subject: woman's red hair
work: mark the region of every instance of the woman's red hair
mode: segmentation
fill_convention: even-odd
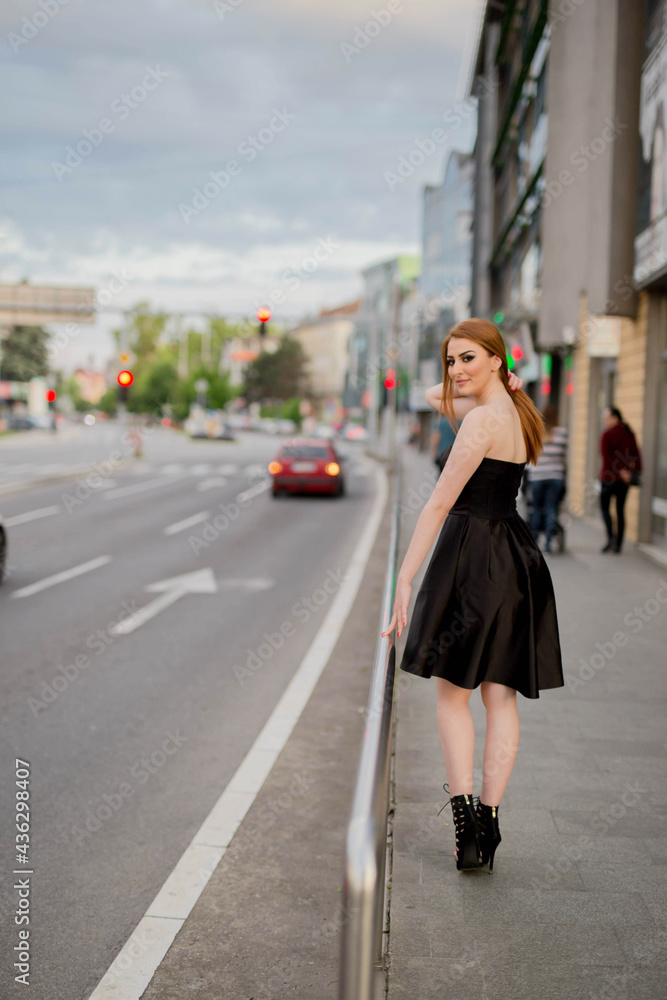
[[[454,325],[442,344],[443,382],[442,409],[453,429],[458,431],[458,423],[454,414],[452,381],[448,374],[447,356],[450,340],[454,338],[465,338],[478,344],[490,354],[501,358],[499,373],[502,384],[515,405],[519,415],[526,448],[528,462],[535,463],[542,449],[543,444],[544,422],[538,410],[528,396],[521,390],[514,392],[509,388],[509,371],[506,358],[506,348],[499,330],[489,321],[478,318],[471,318]]]

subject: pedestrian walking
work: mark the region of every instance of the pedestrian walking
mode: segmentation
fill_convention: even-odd
[[[500,836],[498,821],[499,806],[513,768],[520,739],[516,694],[537,699],[541,690],[564,686],[555,599],[549,570],[529,527],[517,513],[516,501],[526,462],[535,462],[542,449],[543,419],[526,394],[512,389],[503,340],[497,328],[485,319],[469,319],[454,326],[442,344],[443,383],[427,391],[427,399],[456,422],[456,396],[475,403],[463,419],[432,494],[422,510],[398,575],[392,617],[382,636],[396,628],[398,637],[406,625],[413,579],[437,537],[435,548],[417,595],[400,669],[424,678],[436,677],[437,721],[442,748],[455,827],[457,870],[492,867]],[[481,791],[476,807],[473,798],[474,726],[468,703],[472,691],[479,686],[487,717]]]
[[[531,506],[529,524],[538,542],[541,531],[545,533],[545,544],[544,551],[549,554],[552,550],[552,543],[558,532],[558,507],[565,493],[565,474],[568,437],[566,428],[558,426],[558,412],[554,404],[547,404],[543,410],[544,427],[543,448],[536,461],[527,465],[527,474]]]
[[[639,485],[642,468],[641,453],[634,434],[628,424],[624,422],[620,410],[615,407],[606,407],[603,413],[603,422],[605,427],[600,440],[600,449],[602,460],[600,475],[601,490],[600,495],[600,505],[608,539],[601,552],[621,553],[625,528],[624,509],[628,491],[630,485]],[[614,531],[610,509],[612,497],[615,502],[616,531]]]
[[[456,435],[454,430],[443,413],[435,417],[434,424],[434,429],[431,438],[431,456],[435,464],[441,472],[444,463],[442,462],[443,454],[453,443]]]

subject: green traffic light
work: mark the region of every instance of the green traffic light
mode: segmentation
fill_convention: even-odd
[[[504,313],[500,311],[499,311],[494,314],[494,323],[497,324],[501,324],[504,320]]]
[[[507,362],[508,368],[510,371],[514,369],[515,365],[515,362],[513,357],[508,352],[507,357]]]

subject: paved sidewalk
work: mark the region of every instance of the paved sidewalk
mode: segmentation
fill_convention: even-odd
[[[447,797],[442,790],[445,774],[435,716],[435,682],[399,672],[395,769],[396,796],[391,904],[389,1000],[661,1000],[667,997],[667,735],[665,717],[667,686],[667,573],[628,546],[623,556],[601,555],[602,531],[580,522],[568,530],[568,553],[548,557],[556,592],[567,687],[545,692],[534,702],[518,696],[522,733],[518,760],[499,813],[502,837],[492,874],[456,872],[451,807],[436,816]],[[432,478],[429,458],[405,449],[404,511]],[[477,732],[475,794],[479,794],[484,711],[478,690],[470,698]],[[401,550],[408,546],[416,516],[408,514],[402,518]]]

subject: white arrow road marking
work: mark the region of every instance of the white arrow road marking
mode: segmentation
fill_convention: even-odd
[[[218,581],[223,586],[235,588],[245,587],[251,590],[262,590],[269,589],[275,585],[275,580],[268,578],[228,578]]]
[[[59,583],[64,582],[93,570],[107,564],[112,561],[112,557],[108,555],[104,555],[96,558],[72,568],[53,575],[42,580],[15,591],[11,595],[12,598],[19,598],[29,596]]]
[[[170,525],[170,526],[164,528],[164,534],[171,535],[181,532],[209,518],[211,512],[204,511],[190,517]]]
[[[184,596],[189,593],[217,593],[217,585],[212,568],[206,568],[157,582],[144,588],[149,592],[161,592],[161,596],[152,601],[134,614],[120,621],[109,629],[110,635],[125,635],[131,633]]]
[[[107,491],[103,495],[106,500],[118,498],[165,486],[170,482],[175,482],[175,479],[167,480],[163,477],[158,479],[152,480],[137,484]]]
[[[9,527],[25,523],[45,517],[58,513],[61,509],[59,505],[53,505],[44,508],[38,509],[13,516],[5,519],[4,524]]]
[[[198,483],[196,489],[197,491],[202,492],[215,487],[220,487],[226,485],[227,481],[225,477],[220,476],[204,480]]]

